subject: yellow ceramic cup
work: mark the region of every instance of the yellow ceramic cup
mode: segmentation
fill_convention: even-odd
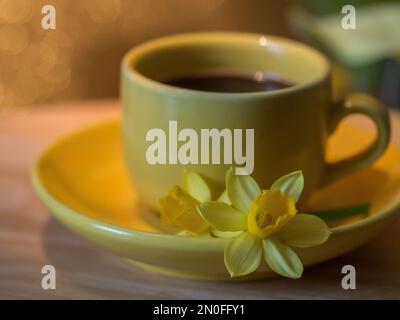
[[[159,198],[175,184],[182,184],[182,164],[149,164],[146,159],[146,151],[151,143],[145,140],[149,129],[159,128],[168,133],[168,125],[171,120],[177,121],[178,129],[193,128],[200,135],[200,129],[254,129],[254,169],[253,176],[263,188],[268,188],[272,182],[280,176],[301,169],[305,177],[305,196],[316,188],[370,164],[382,154],[388,143],[390,132],[388,114],[384,106],[372,97],[361,94],[350,95],[340,102],[332,103],[330,68],[329,62],[322,54],[303,44],[290,40],[274,36],[240,33],[223,33],[212,32],[185,34],[161,38],[137,46],[124,57],[122,67],[123,139],[127,168],[137,191],[144,201],[156,207]],[[169,77],[199,72],[208,69],[216,69],[254,73],[259,72],[270,72],[296,84],[288,88],[268,92],[238,93],[221,93],[197,91],[174,87],[159,82]],[[326,163],[325,158],[327,138],[335,129],[340,120],[353,113],[363,114],[372,119],[377,128],[376,139],[367,149],[352,157],[335,163]],[[221,188],[224,184],[225,173],[231,164],[189,164],[190,168]]]

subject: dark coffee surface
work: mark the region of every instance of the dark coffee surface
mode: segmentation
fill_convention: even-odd
[[[195,90],[214,92],[237,93],[254,92],[278,90],[292,86],[293,84],[288,81],[276,77],[260,76],[256,77],[249,74],[209,73],[211,74],[196,74],[172,78],[162,82],[172,86]]]

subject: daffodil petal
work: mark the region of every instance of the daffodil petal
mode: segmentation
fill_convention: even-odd
[[[185,169],[183,172],[184,185],[184,189],[187,193],[200,202],[210,201],[211,199],[211,191],[208,185],[202,177],[198,174],[192,171]]]
[[[301,278],[303,271],[303,265],[301,261],[295,252],[288,246],[277,239],[267,238],[262,241],[264,256],[265,260],[272,270],[281,275],[287,277],[295,279]]]
[[[247,232],[243,232],[239,237],[233,238],[225,248],[224,257],[225,265],[229,272],[232,277],[242,276],[253,272],[257,269],[261,261],[262,257],[262,246],[261,244],[262,240],[252,235]]]
[[[210,231],[209,233],[208,231],[198,234],[194,233],[187,230],[182,230],[176,234],[177,236],[188,237],[202,237],[204,238],[211,237]]]
[[[218,198],[217,201],[220,202],[227,203],[225,204],[231,205],[231,203],[228,196],[226,189],[225,189]]]
[[[255,180],[251,176],[247,175],[236,175],[234,169],[230,168],[227,172],[226,179],[226,188],[229,199],[233,206],[243,213],[247,213],[251,206],[251,204],[255,197],[259,195],[261,192],[260,188]]]
[[[247,226],[247,215],[241,213],[234,208],[222,202],[213,201],[211,202],[205,202],[198,205],[197,209],[199,213],[208,224],[215,229],[222,231],[229,231],[233,232],[246,230]]]
[[[237,231],[233,232],[227,231],[222,231],[212,228],[210,229],[210,233],[216,237],[221,238],[233,238],[239,236],[244,231]]]
[[[198,213],[196,207],[200,203],[178,186],[174,186],[168,193],[168,194],[159,200],[160,208],[160,216],[162,224],[174,226],[198,234],[202,233],[208,230],[209,226]]]
[[[329,237],[331,233],[330,229],[324,221],[318,217],[313,215],[305,214],[297,214],[294,218],[285,225],[279,232],[279,237],[282,241],[288,245],[295,247],[305,248],[319,245],[325,242]]]
[[[271,191],[275,190],[279,190],[288,195],[294,198],[295,202],[297,202],[300,197],[303,190],[304,184],[304,177],[301,171],[296,171],[286,175],[284,175],[274,182],[270,188]]]

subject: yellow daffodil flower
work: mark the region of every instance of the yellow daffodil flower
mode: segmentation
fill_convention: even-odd
[[[161,222],[166,225],[174,226],[183,229],[178,235],[185,236],[210,236],[210,233],[218,237],[231,237],[235,235],[235,233],[229,233],[219,232],[218,230],[210,229],[208,223],[203,220],[196,209],[197,206],[203,202],[211,201],[211,191],[205,180],[198,173],[184,169],[183,173],[184,187],[173,186],[166,196],[160,199]],[[224,191],[216,201],[230,204],[226,191]]]
[[[211,201],[211,190],[203,178],[198,174],[192,171],[184,170],[183,174],[184,182],[184,187],[174,186],[165,197],[161,198],[159,202],[161,215],[161,222],[167,225],[176,226],[189,232],[182,233],[182,235],[193,234],[200,234],[206,232],[209,228],[209,226],[197,212],[196,208],[201,202]]]
[[[325,222],[314,215],[298,214],[295,205],[299,198],[303,189],[304,183],[302,172],[297,171],[279,178],[268,190],[262,190],[251,176],[245,175],[236,175],[232,167],[226,174],[226,191],[231,205],[222,202],[214,201],[203,202],[197,206],[197,210],[203,218],[214,230],[219,231],[213,233],[216,237],[220,231],[223,235],[231,234],[233,238],[225,248],[224,257],[225,264],[232,277],[245,275],[255,271],[259,266],[263,257],[272,270],[281,275],[291,278],[300,278],[303,271],[303,264],[291,247],[305,248],[319,245],[325,242],[329,237],[331,232]]]

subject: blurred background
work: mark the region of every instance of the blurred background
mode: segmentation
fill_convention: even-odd
[[[302,1],[248,0],[121,0],[0,0],[0,109],[31,105],[43,105],[58,101],[117,97],[119,88],[119,64],[124,53],[140,42],[164,35],[184,32],[214,30],[229,30],[265,33],[294,38],[306,42],[323,51],[331,58],[334,66],[334,91],[337,99],[349,91],[364,91],[375,95],[391,107],[398,108],[400,104],[400,0],[376,1],[306,0]],[[341,27],[342,7],[347,4],[353,4],[357,11],[357,30],[345,30]],[[41,26],[43,5],[52,4],[56,9],[56,30],[43,30]]]

